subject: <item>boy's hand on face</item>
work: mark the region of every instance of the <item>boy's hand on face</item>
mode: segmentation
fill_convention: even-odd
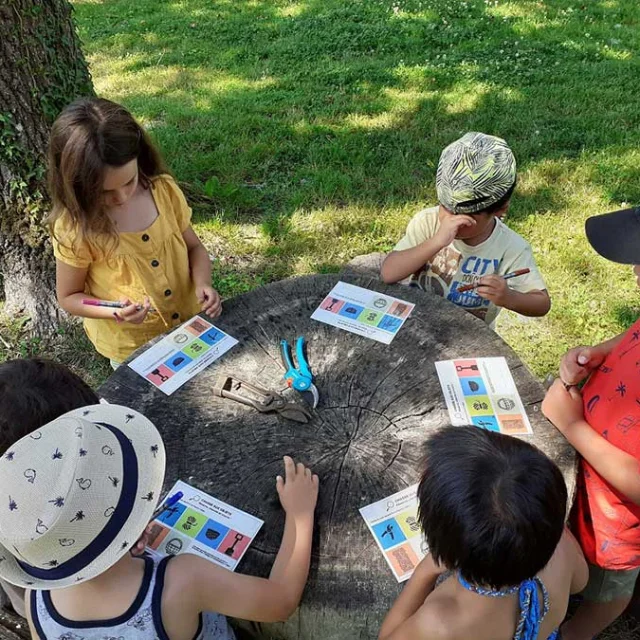
[[[584,420],[584,411],[582,395],[576,386],[572,386],[567,388],[561,379],[556,379],[547,392],[541,407],[543,415],[564,435],[578,422]]]
[[[284,456],[285,477],[277,476],[276,485],[281,503],[287,515],[295,517],[300,516],[312,516],[316,505],[319,486],[319,477],[301,463],[296,464],[290,456]]]
[[[565,384],[574,385],[579,383],[587,377],[592,371],[600,366],[607,355],[599,351],[596,347],[578,346],[568,351],[562,358],[560,365],[560,377]]]
[[[490,301],[498,307],[503,307],[507,306],[511,294],[511,290],[508,286],[506,280],[500,276],[493,274],[492,275],[484,276],[478,280],[478,285],[477,292],[479,296]]]
[[[442,249],[452,243],[462,228],[473,226],[477,224],[476,220],[471,216],[458,214],[458,215],[449,214],[440,220],[440,226],[434,237]]]

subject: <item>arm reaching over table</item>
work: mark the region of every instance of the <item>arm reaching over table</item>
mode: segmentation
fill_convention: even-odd
[[[258,622],[285,621],[298,607],[307,579],[309,570],[314,517],[319,485],[318,477],[300,462],[296,464],[292,458],[284,456],[285,475],[276,477],[276,486],[281,502],[286,514],[284,532],[280,547],[268,579],[234,573],[193,555],[183,554],[172,559],[167,568],[167,601],[178,610],[190,610],[197,614],[207,611],[215,611],[225,615]],[[168,627],[167,633],[172,636]]]

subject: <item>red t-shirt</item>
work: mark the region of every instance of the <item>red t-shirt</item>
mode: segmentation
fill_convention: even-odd
[[[640,506],[636,505],[614,488],[599,475],[588,462],[581,458],[578,476],[576,501],[572,515],[572,527],[589,562],[605,569],[626,570],[640,566]],[[613,445],[640,460],[640,319],[627,332],[621,341],[598,369],[592,374],[582,390],[585,419],[591,427]]]

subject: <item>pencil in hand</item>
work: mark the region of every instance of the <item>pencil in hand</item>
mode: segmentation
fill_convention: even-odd
[[[530,273],[530,268],[522,268],[502,276],[505,280],[509,279]],[[466,292],[477,288],[480,286],[479,282],[474,282],[476,283],[460,286],[462,287],[457,288],[457,292],[460,293]]]

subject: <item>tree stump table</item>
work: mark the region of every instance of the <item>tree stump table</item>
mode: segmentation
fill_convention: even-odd
[[[240,344],[169,397],[162,393],[128,367],[122,365],[98,391],[107,401],[133,407],[152,419],[162,433],[167,451],[166,491],[179,478],[264,520],[264,524],[238,569],[245,573],[267,577],[279,546],[285,518],[275,491],[275,476],[283,471],[282,456],[288,454],[310,466],[321,477],[310,576],[300,608],[286,624],[240,624],[258,637],[282,640],[348,640],[376,638],[381,621],[403,586],[397,583],[359,513],[360,508],[418,482],[423,442],[430,433],[448,423],[448,415],[434,365],[437,360],[476,356],[506,356],[534,430],[528,438],[558,463],[573,494],[575,457],[572,449],[539,412],[543,389],[508,346],[481,321],[443,299],[405,287],[385,285],[373,278],[343,274],[339,279],[416,303],[415,310],[389,346],[309,319],[339,278],[335,275],[317,275],[280,281],[227,301],[216,325],[238,339]],[[210,388],[218,375],[223,371],[279,392],[297,402],[303,402],[296,392],[286,389],[279,352],[280,339],[292,340],[304,334],[320,400],[309,424],[299,424],[213,395]]]

